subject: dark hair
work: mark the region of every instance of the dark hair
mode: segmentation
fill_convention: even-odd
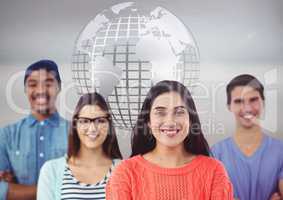
[[[154,149],[156,145],[156,139],[151,136],[150,129],[148,126],[148,123],[150,119],[150,111],[155,98],[164,93],[173,92],[177,92],[181,97],[186,105],[189,114],[190,122],[190,127],[188,136],[184,139],[184,147],[187,152],[192,153],[197,155],[200,154],[204,155],[209,156],[209,147],[207,142],[203,135],[200,122],[194,102],[190,93],[188,89],[182,84],[176,81],[165,80],[158,83],[151,88],[146,97],[144,101],[135,126],[134,127],[132,133],[132,139],[131,144],[132,148],[132,152],[131,157],[140,154],[144,154]]]
[[[24,86],[26,83],[26,81],[29,76],[30,76],[33,71],[37,70],[44,69],[48,72],[52,72],[55,78],[58,82],[59,88],[61,88],[61,82],[60,75],[59,73],[57,64],[54,61],[50,60],[41,60],[32,64],[26,69],[24,79]]]
[[[72,119],[71,126],[69,133],[68,153],[68,159],[72,156],[77,156],[78,152],[80,148],[80,141],[77,130],[76,125],[76,120],[82,108],[87,105],[96,105],[100,107],[100,108],[108,113],[109,113],[109,107],[105,100],[100,94],[96,93],[87,93],[80,97],[80,98],[75,109]],[[109,116],[109,133],[108,133],[106,138],[102,145],[102,148],[104,152],[108,157],[112,159],[117,158],[122,158],[122,156],[119,148],[115,130],[114,128],[112,119],[110,113]]]
[[[258,79],[251,75],[247,74],[244,74],[237,76],[230,81],[226,88],[227,100],[227,105],[230,105],[231,103],[231,93],[235,87],[240,86],[249,86],[253,88],[257,91],[258,91],[263,101],[264,100],[265,100],[264,92],[264,88],[260,81]]]

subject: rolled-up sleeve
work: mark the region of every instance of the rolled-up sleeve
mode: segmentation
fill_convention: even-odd
[[[0,181],[0,200],[6,200],[8,189],[8,183],[3,181]]]
[[[10,170],[10,167],[8,155],[6,149],[6,143],[8,142],[6,136],[6,134],[3,128],[0,128],[0,169],[1,173],[3,171]],[[7,195],[8,189],[8,183],[4,181],[0,181],[0,200],[5,200]]]

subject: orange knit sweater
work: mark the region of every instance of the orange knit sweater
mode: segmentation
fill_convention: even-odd
[[[142,156],[135,156],[131,158],[123,161],[114,171],[106,187],[106,199],[109,200],[233,200],[233,195],[232,184],[231,184],[224,168],[220,162],[212,158],[204,156],[198,156],[189,163],[184,166],[177,168],[163,168],[151,163],[143,158]]]

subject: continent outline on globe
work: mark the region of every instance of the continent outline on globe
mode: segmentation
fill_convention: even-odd
[[[145,4],[138,4],[131,2],[125,2],[104,10],[100,13],[90,22],[85,27],[80,34],[76,42],[74,52],[72,58],[72,65],[73,79],[76,83],[78,94],[82,94],[96,91],[100,93],[108,100],[111,110],[115,125],[120,128],[131,129],[135,123],[142,103],[150,87],[155,83],[165,79],[176,80],[181,82],[191,89],[197,81],[199,77],[199,51],[192,34],[178,18],[167,10],[159,6],[152,8]]]

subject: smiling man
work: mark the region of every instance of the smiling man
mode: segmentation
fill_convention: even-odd
[[[19,200],[30,199],[36,199],[36,186],[40,169],[44,162],[50,159],[56,158],[64,155],[67,147],[68,122],[59,116],[55,104],[57,96],[61,89],[61,80],[56,63],[50,60],[41,60],[27,67],[25,74],[24,81],[25,92],[29,100],[31,111],[30,115],[15,123],[0,129],[0,199],[6,199],[10,200],[15,199]]]
[[[260,119],[264,106],[264,87],[256,78],[245,73],[244,75],[240,75],[231,80],[226,89],[227,95],[227,104],[229,111],[233,113],[235,119],[236,127],[233,136],[219,142],[212,147],[212,154],[218,159],[224,163],[234,187],[234,197],[241,200],[278,200],[282,199],[283,189],[283,142],[273,138],[268,135],[267,131],[263,130],[260,124]]]

